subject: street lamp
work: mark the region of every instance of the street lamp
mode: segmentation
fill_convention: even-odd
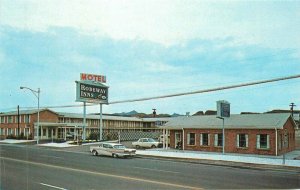
[[[39,87],[37,91],[27,87],[22,87],[21,85],[20,89],[27,89],[31,91],[37,99],[38,101],[38,113],[37,128],[37,144],[39,144],[39,103],[40,93],[40,89]]]

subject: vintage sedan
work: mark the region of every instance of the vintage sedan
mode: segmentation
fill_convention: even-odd
[[[119,157],[132,157],[136,155],[136,150],[134,149],[130,149],[125,147],[124,145],[116,143],[102,143],[97,146],[91,146],[90,148],[90,152],[95,156],[100,155],[111,156],[116,158]]]
[[[138,148],[136,149],[141,148],[155,148],[162,147],[162,143],[155,140],[151,138],[140,138],[138,141],[134,142],[132,142],[132,146]]]

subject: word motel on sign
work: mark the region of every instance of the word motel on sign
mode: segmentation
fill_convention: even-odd
[[[81,73],[80,79],[84,81],[93,81],[97,82],[106,83],[106,76],[91,74]]]

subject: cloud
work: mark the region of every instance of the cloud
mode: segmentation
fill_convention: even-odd
[[[88,2],[80,0],[67,1],[65,0],[23,1],[11,0],[2,0],[0,10],[1,24],[28,30],[37,31],[46,31],[50,27],[71,27],[85,34],[106,37],[118,40],[124,39],[129,40],[134,40],[136,39],[150,41],[166,45],[181,44],[188,40],[198,38],[211,40],[221,38],[233,37],[237,43],[244,44],[260,44],[267,47],[286,47],[299,48],[300,46],[298,35],[300,25],[299,21],[300,3],[296,1],[282,2],[267,1],[261,2],[248,2],[224,1],[220,2],[208,1],[192,1],[166,0],[142,1],[138,0],[128,1],[110,1],[106,0],[100,1],[92,0]]]
[[[0,107],[6,108],[13,107],[19,104],[24,107],[31,106],[35,100],[30,96],[26,98],[32,98],[32,102],[23,101],[24,97],[20,92],[19,86],[24,85],[35,89],[40,87],[42,91],[42,105],[64,105],[75,104],[75,80],[79,80],[79,74],[82,72],[106,75],[109,87],[109,100],[113,101],[164,95],[229,85],[234,84],[297,74],[300,69],[299,60],[296,56],[298,51],[291,49],[274,49],[257,45],[241,44],[236,43],[234,38],[206,40],[197,38],[169,46],[145,40],[116,40],[108,37],[88,35],[69,27],[51,27],[46,31],[40,32],[16,29],[12,27],[2,26],[0,40],[0,55],[4,55],[1,62],[7,65],[0,70],[2,76],[1,89],[6,89],[0,96]],[[278,93],[278,88],[264,96],[257,96],[261,93],[264,93],[264,89],[226,91],[209,94],[198,95],[130,104],[120,104],[116,106],[110,106],[109,110],[113,112],[121,111],[130,111],[129,108],[150,109],[154,105],[162,111],[169,112],[177,112],[177,110],[192,111],[199,109],[214,108],[216,100],[228,98],[233,104],[240,104],[248,99],[252,101],[263,101],[264,105],[271,104],[271,100],[264,101],[267,96],[271,96],[274,104],[283,106],[285,99],[292,99],[296,93],[284,89],[290,87],[288,83],[280,86],[285,93]],[[252,110],[262,110],[263,106],[259,107],[246,103],[246,107]]]

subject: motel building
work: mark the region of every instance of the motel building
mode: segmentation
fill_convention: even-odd
[[[295,137],[296,123],[289,113],[277,113],[275,114],[244,114],[232,115],[224,120],[225,135],[225,142],[224,153],[230,153],[256,154],[263,155],[280,155],[295,150]],[[183,116],[174,118],[163,126],[164,130],[164,133],[170,134],[170,148],[177,148],[178,144],[184,150],[215,152],[223,152],[223,141],[222,137],[223,121],[215,115],[207,115],[205,116]]]
[[[67,135],[73,135],[74,141],[76,137],[81,138],[84,126],[83,121],[83,114],[72,113],[56,112],[49,109],[40,109],[39,114],[39,127],[38,127],[38,110],[33,110],[19,111],[19,122],[18,119],[18,115],[17,111],[2,113],[0,115],[0,138],[3,139],[14,137],[21,135],[25,139],[32,139],[47,140],[60,139],[65,140],[71,136]],[[144,132],[156,132],[157,137],[162,133],[162,129],[158,127],[157,123],[163,125],[172,118],[146,118],[128,117],[108,115],[103,114],[102,118],[103,122],[103,133],[106,134],[110,132],[129,132],[133,133]],[[92,133],[99,133],[100,119],[99,115],[86,114],[86,138]],[[37,129],[39,128],[39,136],[37,136]],[[21,133],[17,133],[19,129]]]

